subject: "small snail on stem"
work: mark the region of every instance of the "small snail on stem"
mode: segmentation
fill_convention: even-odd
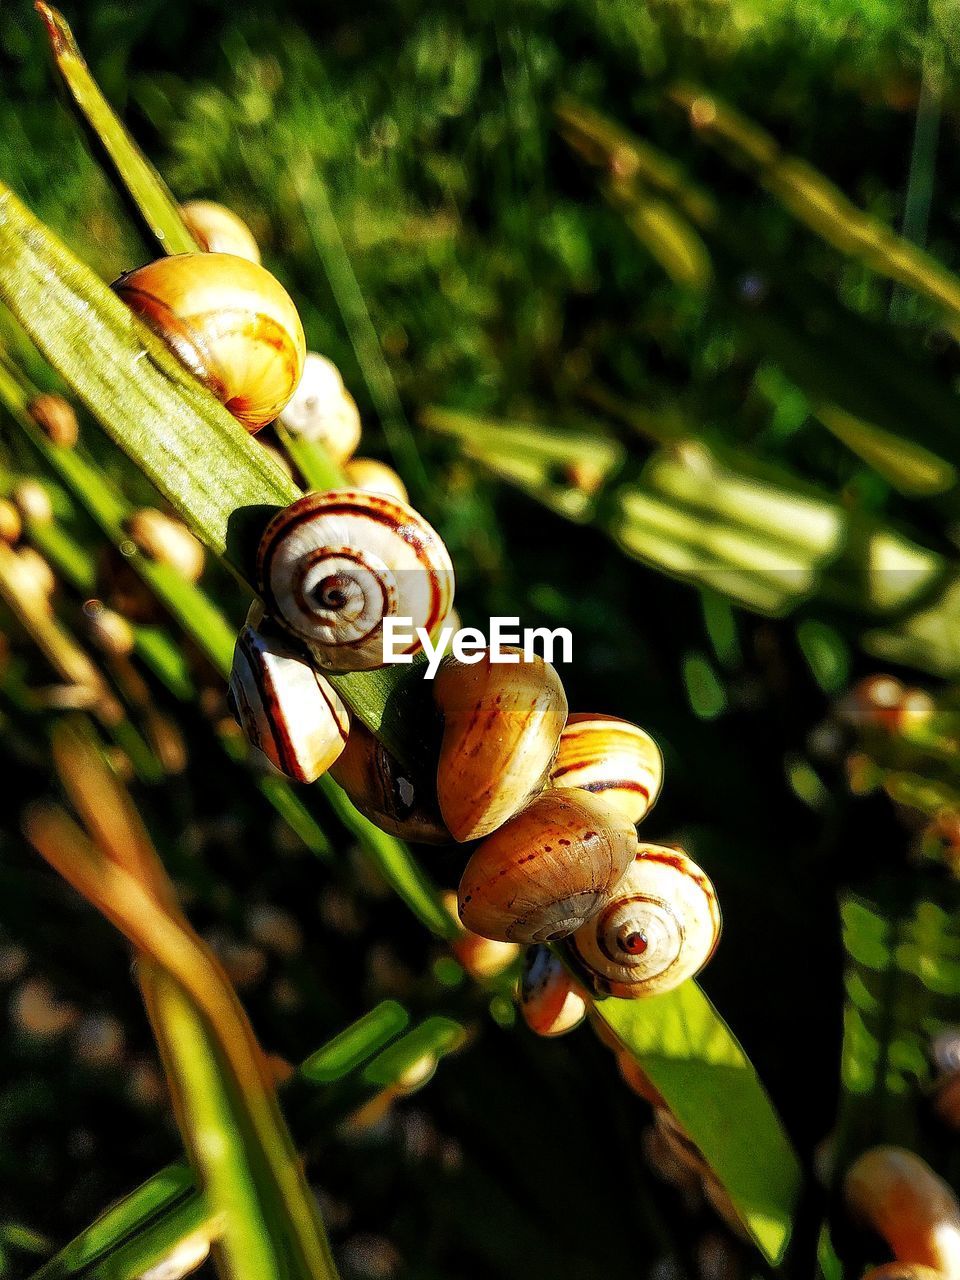
[[[344,466],[344,473],[351,486],[361,490],[385,494],[399,499],[404,502],[408,501],[407,489],[397,472],[390,466],[376,459],[361,457],[355,457],[346,462]]]
[[[847,1171],[843,1185],[844,1197],[853,1214],[885,1239],[899,1264],[916,1264],[931,1268],[945,1280],[958,1280],[960,1276],[960,1204],[951,1187],[933,1171],[927,1163],[909,1150],[894,1146],[877,1146],[862,1154]]]
[[[653,807],[659,795],[663,779],[662,753],[653,739],[636,725],[613,716],[578,713],[569,716],[560,738],[558,752],[550,773],[550,785],[559,788],[579,788],[601,796],[607,802],[618,807],[635,823],[639,823]]]
[[[112,286],[132,311],[166,343],[181,362],[252,434],[274,419],[285,406],[298,385],[305,357],[305,341],[299,315],[290,297],[276,279],[260,265],[228,253],[197,253],[168,256],[122,275]]]
[[[71,448],[76,444],[79,436],[79,427],[76,414],[71,404],[59,395],[51,393],[41,393],[34,397],[26,408],[29,415],[51,443],[62,448]]]
[[[621,813],[586,793],[571,791],[546,791],[486,839],[474,851],[463,872],[458,893],[461,920],[468,929],[493,939],[530,943],[560,939],[580,928],[605,902],[635,855],[636,829]]]
[[[359,444],[362,430],[360,415],[355,402],[347,389],[337,368],[329,359],[315,352],[308,352],[305,358],[302,375],[292,397],[279,416],[282,424],[291,435],[323,444],[336,464],[343,465],[352,456]],[[367,487],[357,483],[358,488]]]
[[[139,550],[156,562],[166,564],[173,568],[187,581],[197,582],[202,575],[205,564],[205,551],[203,545],[181,521],[161,511],[150,508],[140,508],[131,514],[125,522],[126,531]]]
[[[383,624],[388,617],[412,618],[412,625],[431,633],[453,607],[454,571],[445,545],[430,525],[407,504],[383,495],[347,490],[308,494],[275,515],[264,533],[258,553],[258,574],[265,606],[279,622],[306,643],[320,666],[334,671],[367,670],[384,665]],[[403,652],[414,653],[422,646],[415,635]]]
[[[715,892],[709,879],[691,859],[677,849],[640,843],[624,875],[595,916],[569,939],[569,951],[592,982],[597,994],[636,998],[668,992],[696,974],[709,960],[719,939],[721,920]]]
[[[458,927],[458,936],[450,942],[451,951],[465,971],[472,977],[481,981],[497,976],[516,961],[520,950],[517,944],[501,942],[485,938],[463,928],[459,919],[456,893],[448,889],[441,895],[444,908]]]
[[[480,838],[496,830],[544,787],[566,717],[567,705],[562,683],[554,668],[536,656],[530,663],[521,660],[520,650],[513,650],[519,659],[516,663],[493,663],[488,652],[474,665],[446,658],[434,682],[434,699],[445,720],[437,777],[438,802],[448,827],[459,842]]]
[[[584,992],[556,954],[543,944],[538,944],[526,950],[518,991],[520,1011],[527,1026],[536,1034],[543,1037],[556,1037],[570,1032],[581,1024],[587,1014],[587,999]]]
[[[349,714],[334,690],[304,655],[268,627],[261,632],[248,624],[242,629],[236,643],[228,695],[231,710],[250,742],[262,751],[275,767],[298,782],[311,782],[327,770],[343,751],[349,730]]]
[[[224,206],[212,201],[202,200],[191,200],[180,206],[180,214],[188,229],[204,251],[228,254],[240,257],[259,265],[261,260],[256,240],[246,223],[235,213]]]

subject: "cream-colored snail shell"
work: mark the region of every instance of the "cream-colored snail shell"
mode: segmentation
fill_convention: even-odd
[[[630,722],[612,716],[577,713],[570,715],[561,736],[558,751],[550,776],[550,785],[559,788],[579,788],[600,796],[620,809],[635,823],[639,823],[656,803],[663,781],[663,761],[659,746],[646,732]]]
[[[920,1157],[907,1149],[894,1146],[877,1146],[863,1153],[846,1172],[843,1185],[844,1197],[852,1213],[885,1239],[898,1262],[932,1267],[945,1280],[958,1280],[960,1276],[960,1204],[951,1187]]]
[[[359,412],[336,367],[328,358],[310,351],[306,356],[300,380],[292,397],[280,415],[281,424],[294,436],[321,443],[337,464],[343,464],[353,455],[360,441],[362,426]]]
[[[636,999],[672,990],[694,975],[709,961],[719,938],[721,924],[719,908],[711,881],[691,859],[676,849],[641,843],[623,878],[592,920],[573,935],[568,944],[571,953],[590,977],[598,993]]]
[[[233,211],[213,201],[201,200],[191,200],[180,206],[181,217],[196,241],[205,252],[214,252],[235,255],[257,264],[261,262],[260,252],[255,238],[246,223]]]
[[[298,782],[311,782],[327,770],[342,753],[349,731],[349,714],[337,694],[307,659],[284,639],[244,625],[236,642],[228,695],[231,710],[252,745],[260,749],[277,769]]]
[[[408,501],[408,492],[402,480],[395,470],[387,464],[375,459],[363,457],[356,457],[347,461],[344,467],[344,473],[351,486],[357,489],[384,494],[395,497],[404,502]]]
[[[525,663],[519,650],[512,650],[521,660],[515,663],[493,663],[488,652],[479,661],[470,665],[448,657],[434,680],[434,699],[445,720],[437,774],[437,794],[445,822],[458,842],[481,838],[496,830],[544,787],[568,711],[562,683],[554,668],[537,656]]]
[[[519,1004],[522,1017],[531,1031],[542,1037],[556,1037],[573,1030],[583,1021],[587,1011],[587,1000],[582,989],[555,953],[546,945],[538,944],[526,950],[519,985]]]
[[[213,393],[249,432],[255,432],[278,416],[298,385],[305,357],[305,339],[297,309],[280,283],[264,267],[234,255],[221,253],[195,253],[169,256],[122,275],[112,286],[119,296],[169,347],[189,372]]]
[[[457,936],[450,941],[450,949],[465,971],[473,978],[482,981],[496,976],[512,965],[518,958],[520,949],[517,945],[488,939],[464,929],[459,919],[457,893],[451,890],[444,890],[441,895],[442,905],[457,927]]]
[[[574,791],[547,791],[487,838],[474,851],[463,872],[458,895],[460,916],[465,927],[488,938],[526,943],[556,940],[574,932],[602,906],[634,856],[636,837],[634,826],[619,812],[588,794]]]
[[[367,670],[383,666],[383,621],[388,616],[412,619],[412,626],[431,632],[451,609],[455,579],[451,559],[440,537],[426,521],[408,505],[386,496],[349,490],[308,494],[277,514],[264,532],[258,555],[258,574],[267,611],[308,644],[319,665],[334,671]],[[422,646],[411,629],[412,640],[401,650],[413,654]]]

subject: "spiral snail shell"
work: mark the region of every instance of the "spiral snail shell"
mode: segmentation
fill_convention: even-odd
[[[445,545],[430,525],[406,503],[378,494],[344,490],[308,494],[274,516],[264,533],[258,553],[258,576],[267,610],[307,644],[321,666],[336,671],[372,669],[383,665],[383,622],[388,615],[412,619],[412,626],[431,632],[451,609],[454,589],[453,567]],[[413,653],[422,646],[414,635],[404,652]]]
[[[863,1153],[846,1172],[843,1187],[844,1197],[852,1213],[886,1240],[897,1261],[933,1268],[945,1280],[956,1280],[960,1275],[960,1204],[951,1187],[920,1157],[906,1149],[893,1146],[877,1146]]]
[[[460,916],[465,927],[490,939],[528,943],[556,940],[574,932],[598,910],[614,889],[635,853],[636,829],[623,815],[588,794],[571,791],[547,791],[532,801],[526,808],[484,840],[473,853],[462,874],[458,896]]]
[[[249,432],[255,432],[278,415],[297,387],[305,357],[305,341],[299,316],[288,294],[272,275],[256,263],[224,252],[171,255],[122,275],[112,286],[132,311],[162,338],[190,373],[208,388]]]
[[[250,742],[262,751],[275,767],[296,781],[311,782],[327,770],[343,751],[349,731],[349,714],[337,694],[306,658],[281,637],[245,624],[236,642],[228,693],[231,710]]]
[[[438,800],[447,826],[459,842],[480,838],[496,830],[542,788],[551,767],[567,711],[566,697],[559,677],[551,665],[536,656],[530,662],[494,663],[487,652],[478,663],[467,664],[450,657],[444,661],[434,682],[434,699],[445,720],[437,777]]]
[[[213,201],[201,200],[191,200],[180,206],[181,217],[196,241],[205,252],[214,252],[235,255],[257,264],[261,262],[260,252],[256,240],[246,223],[233,211]]]
[[[587,1013],[587,1003],[583,991],[555,953],[543,944],[538,944],[526,950],[519,986],[519,1003],[522,1016],[526,1024],[535,1034],[545,1037],[553,1037],[563,1035],[579,1026]]]
[[[294,436],[321,443],[328,451],[335,463],[342,465],[352,456],[360,442],[362,427],[359,411],[353,398],[345,386],[339,371],[331,360],[315,352],[307,352],[302,374],[293,395],[279,416],[284,427]],[[358,488],[366,487],[356,482]]]
[[[569,939],[570,952],[592,981],[597,993],[636,999],[669,991],[696,974],[708,961],[718,941],[721,926],[719,909],[713,885],[699,867],[680,850],[641,843],[624,875],[598,913]]]
[[[428,788],[419,784],[359,720],[353,720],[344,750],[330,769],[331,775],[347,794],[357,809],[384,831],[408,840],[425,843],[448,843],[450,836],[435,805],[423,797],[430,794]]]
[[[549,781],[552,787],[582,789],[601,796],[605,801],[616,806],[634,823],[639,823],[655,804],[663,782],[663,763],[660,749],[651,737],[636,725],[613,716],[577,713],[570,715],[563,731]]]

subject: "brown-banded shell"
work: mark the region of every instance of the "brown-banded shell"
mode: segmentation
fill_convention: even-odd
[[[303,653],[272,631],[261,632],[246,624],[236,642],[228,696],[232,712],[252,745],[260,749],[276,768],[298,782],[312,782],[329,768],[343,751],[349,731],[349,714],[336,693]]]
[[[326,357],[314,352],[307,352],[302,375],[293,395],[280,416],[281,423],[292,436],[322,444],[337,465],[342,465],[352,456],[360,442],[362,427],[359,411],[336,366]],[[367,487],[357,483],[358,488]]]
[[[357,809],[384,831],[408,840],[424,843],[449,843],[451,838],[433,801],[430,788],[419,783],[391,754],[387,749],[359,720],[354,719],[345,748],[331,769],[331,775],[347,794]]]
[[[577,713],[570,715],[561,736],[558,751],[550,775],[550,786],[583,789],[618,807],[632,822],[639,823],[656,803],[663,781],[662,753],[656,743],[644,730],[629,722],[612,716]]]
[[[960,1275],[960,1204],[952,1188],[921,1158],[909,1150],[894,1146],[877,1146],[862,1154],[847,1171],[843,1185],[844,1197],[853,1215],[884,1238],[898,1261],[931,1267],[946,1280],[957,1280]]]
[[[262,537],[258,557],[258,573],[265,605],[276,618],[308,644],[320,665],[334,671],[363,670],[384,666],[383,621],[388,616],[412,620],[403,630],[412,637],[402,651],[412,654],[422,647],[412,628],[432,632],[453,606],[454,570],[444,543],[432,527],[407,504],[383,495],[348,490],[307,494],[275,516]]]
[[[397,472],[387,464],[375,459],[363,457],[356,457],[346,462],[344,469],[347,480],[355,489],[384,494],[398,498],[403,501],[408,501],[407,489]]]
[[[583,990],[555,953],[545,944],[536,944],[526,950],[519,985],[519,1007],[526,1025],[536,1034],[543,1037],[556,1037],[573,1030],[583,1021],[587,1011],[587,1000]]]
[[[459,842],[481,838],[496,830],[544,788],[568,711],[562,683],[554,668],[536,656],[527,663],[518,650],[504,650],[517,655],[517,663],[493,663],[488,651],[473,665],[446,658],[434,682],[434,699],[445,721],[437,775],[438,800],[447,825]]]
[[[131,310],[165,341],[184,366],[220,400],[248,431],[255,432],[274,419],[287,403],[299,382],[305,356],[305,342],[300,318],[289,295],[271,274],[255,263],[233,255],[221,253],[196,253],[169,256],[122,275],[112,286]]]
[[[180,214],[188,229],[203,251],[229,254],[240,257],[258,265],[261,261],[259,248],[255,238],[246,223],[233,211],[213,201],[201,200],[191,200],[180,206]]]
[[[681,851],[663,846],[639,844],[625,874],[596,915],[568,941],[570,952],[592,981],[597,993],[637,999],[671,990],[694,975],[707,963],[719,939],[721,922],[714,886],[700,868]]]
[[[532,801],[525,809],[483,841],[473,853],[463,873],[458,894],[461,920],[468,929],[492,939],[530,943],[560,939],[577,930],[604,904],[630,862],[636,847],[635,828],[625,817],[588,794],[574,791],[547,791]]]

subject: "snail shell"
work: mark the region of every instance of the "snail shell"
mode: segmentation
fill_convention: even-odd
[[[484,840],[473,853],[464,870],[459,887],[459,912],[465,927],[484,936],[503,941],[530,943],[559,939],[577,930],[596,912],[614,889],[636,850],[635,827],[617,811],[584,792],[547,791],[531,802],[524,810]]]
[[[407,490],[402,480],[395,470],[383,462],[372,458],[356,457],[345,463],[344,470],[347,479],[352,487],[361,490],[385,494],[399,499],[405,502],[409,500]]]
[[[711,957],[720,935],[720,913],[713,885],[699,867],[680,850],[641,843],[623,878],[595,916],[569,940],[570,951],[591,979],[598,993],[636,999],[669,991],[695,975]]]
[[[18,508],[10,499],[2,498],[0,502],[0,541],[12,546],[18,541],[22,533],[22,519]]]
[[[204,251],[235,255],[258,265],[261,261],[259,249],[255,238],[247,225],[236,213],[213,201],[193,200],[180,205],[180,214],[189,231]]]
[[[465,971],[472,977],[478,980],[490,979],[501,973],[517,960],[520,948],[515,944],[501,942],[485,938],[463,929],[459,919],[456,893],[450,889],[441,894],[443,907],[457,925],[459,935],[450,942],[451,951]]]
[[[578,1027],[587,1013],[587,1001],[581,988],[554,952],[544,944],[538,944],[526,950],[519,986],[519,1001],[522,1017],[532,1032],[543,1037],[553,1037],[562,1035]]]
[[[360,720],[353,720],[344,750],[330,770],[331,775],[347,794],[356,808],[382,830],[402,838],[423,843],[449,843],[450,836],[436,807],[423,796],[430,792],[412,777]]]
[[[407,504],[381,495],[345,490],[308,494],[277,514],[267,527],[259,548],[258,571],[265,604],[278,620],[307,643],[319,664],[333,671],[365,670],[383,666],[383,621],[388,615],[412,619],[412,626],[431,632],[451,609],[454,589],[453,567],[444,543],[430,525]],[[414,635],[405,652],[413,653],[422,646]]]
[[[479,662],[469,665],[452,658],[445,659],[434,682],[434,698],[444,717],[444,729],[436,783],[440,808],[449,829],[458,842],[481,838],[496,830],[542,789],[554,758],[568,708],[561,680],[551,665],[536,657],[531,662],[493,663],[486,653]]]
[[[568,718],[550,776],[550,786],[564,788],[579,788],[601,796],[605,801],[616,806],[634,823],[639,823],[655,804],[663,782],[663,763],[660,749],[651,737],[636,725],[616,717],[602,715],[574,714]]]
[[[328,358],[310,351],[306,356],[301,378],[292,397],[280,415],[280,421],[292,435],[322,444],[337,464],[342,464],[353,455],[360,441],[362,426],[359,412],[336,367]]]
[[[51,393],[40,393],[28,403],[27,412],[51,443],[59,447],[68,448],[75,446],[79,436],[79,426],[76,414],[71,404],[61,396]]]
[[[960,1275],[960,1204],[951,1187],[933,1171],[927,1163],[909,1150],[893,1146],[877,1146],[862,1154],[846,1173],[843,1186],[844,1196],[851,1212],[884,1238],[898,1261],[931,1267],[947,1280],[956,1280]]]
[[[334,690],[305,657],[282,638],[245,625],[236,642],[228,695],[232,712],[251,743],[262,751],[276,768],[298,782],[311,782],[325,772],[343,751],[349,731],[349,714]]]
[[[169,256],[122,275],[112,286],[128,307],[164,340],[185,367],[224,404],[249,432],[255,432],[274,419],[290,398],[299,380],[305,356],[305,342],[300,318],[289,295],[271,274],[255,263],[224,253],[198,253]]]
[[[200,542],[182,522],[161,511],[150,508],[141,508],[132,513],[125,522],[126,531],[139,550],[157,563],[167,564],[189,582],[197,582],[202,575],[205,564],[205,550]]]

